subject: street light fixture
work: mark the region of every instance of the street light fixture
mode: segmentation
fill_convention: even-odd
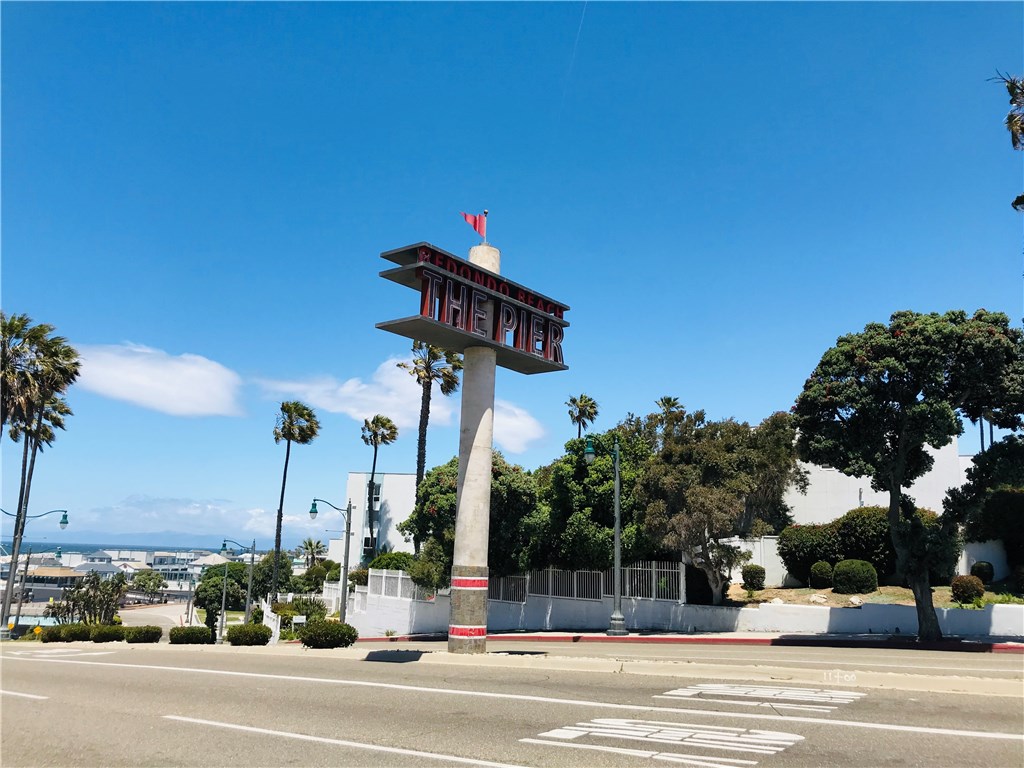
[[[336,510],[345,514],[345,532],[343,564],[340,574],[339,587],[339,618],[341,623],[346,623],[348,594],[347,585],[349,565],[349,552],[351,532],[352,502],[350,498],[347,507],[343,509],[323,499],[314,498],[309,511],[310,518],[315,520],[318,514],[317,505],[318,501],[326,504]]]
[[[255,538],[253,541],[251,547],[242,544],[234,540],[225,538],[222,544],[222,548],[221,552],[222,556],[226,556],[228,542],[238,547],[243,551],[248,550],[250,554],[247,583],[244,623],[248,625],[251,614],[251,602],[252,582],[254,566],[255,544]],[[225,578],[224,593],[222,597],[226,597],[226,578]],[[227,563],[225,563],[225,576],[227,573]],[[223,616],[223,604],[222,606],[222,618]]]
[[[621,528],[620,505],[620,451],[617,433],[614,437],[613,449],[614,469],[614,538],[613,609],[610,619],[609,629],[605,633],[610,636],[622,636],[629,635],[621,608]],[[596,456],[592,437],[588,436],[584,453],[585,460],[588,465],[592,464]]]
[[[9,571],[5,588],[0,616],[2,616],[2,624],[6,625],[10,615],[11,604],[16,577],[17,564],[23,533],[24,526],[27,520],[36,519],[57,513],[63,513],[58,525],[63,530],[69,525],[68,512],[64,509],[58,509],[34,515],[21,515],[9,513],[5,510],[0,509],[4,515],[15,518],[15,529],[12,536],[11,559]],[[20,518],[21,530],[19,530],[18,518]]]

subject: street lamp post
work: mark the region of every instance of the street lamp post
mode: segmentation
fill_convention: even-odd
[[[350,498],[345,509],[340,508],[325,500],[314,498],[309,512],[311,519],[315,519],[318,513],[317,502],[325,503],[337,511],[344,513],[346,522],[343,563],[340,575],[339,586],[339,618],[342,623],[346,623],[348,591],[347,584],[349,565],[349,552],[351,532],[352,503]]]
[[[245,608],[244,623],[248,624],[250,619],[251,611],[251,600],[252,582],[254,566],[255,544],[255,538],[253,541],[251,547],[249,547],[231,539],[223,539],[221,554],[227,551],[227,546],[229,542],[243,550],[249,549],[250,557],[247,579],[247,586]],[[225,592],[226,590],[226,580],[225,582]]]
[[[610,619],[609,629],[605,633],[610,636],[618,636],[629,635],[621,608],[621,527],[620,504],[620,451],[617,433],[614,437],[613,451],[614,467],[614,538],[613,609]],[[588,436],[584,453],[585,462],[589,465],[593,462],[596,454],[593,444],[592,438]]]
[[[36,519],[57,513],[63,513],[59,523],[61,529],[66,529],[68,522],[68,512],[64,509],[57,509],[35,515],[20,514],[13,514],[1,509],[0,510],[4,515],[15,518],[15,527],[12,539],[11,560],[0,615],[2,619],[1,625],[6,625],[9,618],[14,587],[16,580],[17,562],[25,523],[29,520]]]

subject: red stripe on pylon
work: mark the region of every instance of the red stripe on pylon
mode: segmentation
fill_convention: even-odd
[[[485,589],[488,587],[488,577],[452,577],[451,584],[452,588]]]
[[[463,637],[485,637],[487,630],[486,626],[476,626],[450,625],[448,632],[450,636]]]

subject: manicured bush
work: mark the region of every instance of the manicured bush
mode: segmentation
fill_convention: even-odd
[[[189,626],[185,627],[174,627],[170,629],[169,636],[169,640],[171,644],[212,644],[213,638],[210,629],[203,626]]]
[[[62,631],[63,627],[61,625],[43,626],[39,637],[42,643],[64,642]]]
[[[254,606],[251,608],[250,619],[250,623],[257,624],[262,624],[264,617],[264,612],[262,607],[258,606]]]
[[[836,526],[832,523],[823,525],[797,525],[789,526],[780,533],[778,540],[778,553],[789,573],[804,584],[809,582],[810,569],[814,563],[823,560],[833,564],[843,559]]]
[[[360,569],[351,570],[348,575],[348,580],[352,586],[367,586],[368,582],[368,570],[364,568],[358,568]]]
[[[841,594],[864,594],[877,591],[878,585],[877,572],[871,564],[862,560],[845,560],[838,562],[833,570],[833,592]]]
[[[954,600],[961,605],[973,603],[983,597],[986,588],[979,577],[972,575],[961,575],[953,578],[951,582],[951,593]]]
[[[413,562],[415,558],[411,553],[405,552],[387,552],[379,554],[367,567],[373,569],[407,571],[409,567]]]
[[[753,564],[743,566],[741,572],[743,581],[742,585],[744,589],[754,591],[764,589],[765,581],[765,569],[761,566]]]
[[[815,589],[827,589],[833,587],[833,566],[826,561],[818,561],[812,565],[809,578],[809,585]]]
[[[887,508],[878,506],[864,506],[852,509],[835,521],[840,549],[844,559],[853,559],[870,562],[882,578],[895,572],[896,558],[891,535]]]
[[[95,643],[103,643],[108,642],[123,641],[125,637],[124,627],[119,625],[101,625],[93,625],[91,632],[91,640]]]
[[[350,625],[336,622],[322,621],[308,623],[301,632],[301,640],[303,645],[310,648],[328,648],[347,647],[353,644],[358,637],[358,631]]]
[[[61,628],[61,633],[63,641],[67,642],[80,641],[87,641],[91,639],[91,634],[92,628],[88,625],[81,623],[64,624]]]
[[[124,627],[124,638],[127,643],[156,643],[160,641],[162,637],[163,631],[161,627],[153,625],[146,625],[144,626],[132,626]]]
[[[244,646],[267,645],[271,639],[272,631],[269,627],[262,625],[248,624],[232,625],[227,630],[226,637],[227,641],[233,646]]]
[[[991,584],[994,578],[994,567],[990,562],[984,561],[977,561],[971,566],[970,575],[978,577],[985,586]]]
[[[327,607],[323,600],[317,598],[304,596],[295,598],[291,604],[297,615],[304,615],[308,622],[325,619],[327,612]]]

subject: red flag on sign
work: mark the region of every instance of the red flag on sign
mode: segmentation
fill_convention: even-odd
[[[483,214],[477,215],[473,215],[462,212],[461,214],[469,225],[472,226],[479,235],[486,240],[486,224],[487,210]]]

